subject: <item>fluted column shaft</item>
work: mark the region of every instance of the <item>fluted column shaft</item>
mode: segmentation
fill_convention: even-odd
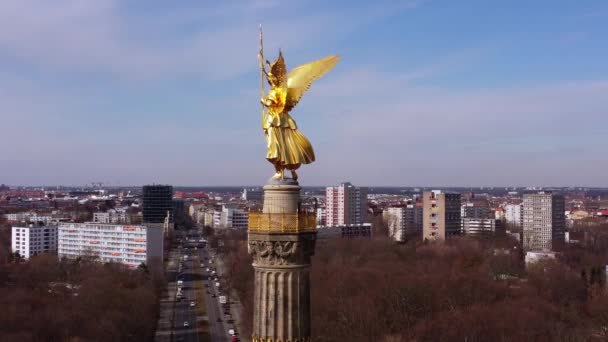
[[[253,264],[255,275],[253,339],[259,341],[285,342],[310,341],[311,331],[310,282],[310,258],[314,250],[316,233],[271,235],[249,233],[249,248],[254,260]]]

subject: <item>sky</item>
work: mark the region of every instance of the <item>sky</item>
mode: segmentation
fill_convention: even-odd
[[[377,0],[373,1],[275,0],[172,1],[150,0],[4,0],[0,2],[0,156],[0,183],[15,185],[84,185],[95,181],[117,186],[156,183],[209,186],[264,184],[275,170],[265,159],[265,143],[260,121],[260,78],[258,60],[258,24],[263,24],[265,57],[272,60],[282,48],[289,69],[333,53],[342,57],[335,69],[314,83],[291,114],[316,151],[317,162],[300,168],[300,185],[332,185],[346,180],[360,186],[608,186],[608,1]]]

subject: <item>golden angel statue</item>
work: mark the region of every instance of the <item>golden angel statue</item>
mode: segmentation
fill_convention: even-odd
[[[339,56],[329,56],[298,67],[287,73],[284,59],[281,52],[276,60],[271,63],[266,60],[269,70],[267,71],[263,61],[262,49],[260,49],[260,61],[262,77],[262,126],[264,130],[268,150],[265,158],[274,165],[276,172],[274,178],[284,179],[284,169],[290,170],[295,181],[298,177],[296,171],[302,164],[308,164],[315,161],[314,151],[308,139],[298,130],[295,122],[289,113],[298,103],[303,95],[309,88],[313,81],[322,76],[333,68],[339,60]],[[264,75],[271,88],[266,96],[264,96],[263,83]],[[264,108],[268,109],[264,115]]]

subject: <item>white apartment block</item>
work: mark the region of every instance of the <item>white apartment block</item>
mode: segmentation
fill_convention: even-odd
[[[93,222],[99,223],[122,224],[130,224],[130,217],[126,211],[127,210],[120,210],[112,209],[105,212],[97,212],[93,214]]]
[[[420,234],[422,232],[423,218],[423,207],[415,204],[408,204],[400,206],[387,208],[383,213],[384,220],[388,226],[390,235],[394,241],[401,242],[405,242],[409,237]]]
[[[235,208],[227,206],[223,206],[221,210],[215,210],[213,220],[214,223],[213,227],[222,228],[241,228],[246,229],[248,226],[248,212],[244,210],[239,208]]]
[[[367,209],[367,188],[353,186],[351,183],[346,182],[336,187],[326,187],[326,226],[338,226],[362,224],[366,221]]]
[[[5,214],[7,221],[18,222],[29,222],[36,223],[41,222],[45,225],[51,224],[54,220],[52,216],[48,215],[39,215],[35,212],[24,212],[20,213]]]
[[[504,206],[505,216],[505,222],[508,224],[520,227],[523,226],[523,206],[520,204],[508,204]]]
[[[503,227],[500,220],[484,218],[479,218],[465,217],[461,219],[461,228],[464,235],[476,237],[488,237],[498,233],[503,233],[502,229]]]
[[[316,218],[317,226],[325,226],[326,224],[326,210],[323,208],[318,208],[316,214]]]
[[[51,226],[39,226],[32,224],[30,226],[24,227],[12,227],[12,252],[18,252],[23,258],[28,259],[32,256],[42,253],[57,253],[57,227]]]
[[[558,245],[564,243],[565,237],[565,202],[563,196],[549,193],[541,192],[537,194],[528,194],[524,195],[523,204],[523,246],[525,251],[552,251]]]
[[[163,229],[158,227],[150,228],[139,225],[122,225],[91,222],[87,223],[61,223],[58,228],[58,257],[76,258],[82,256],[93,256],[98,257],[100,261],[121,263],[131,267],[136,267],[145,262],[149,264],[152,259],[157,258],[162,262],[163,254]]]

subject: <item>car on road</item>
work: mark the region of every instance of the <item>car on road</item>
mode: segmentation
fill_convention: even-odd
[[[189,327],[189,322],[187,321],[186,320],[183,324],[183,325],[185,328]]]
[[[216,294],[212,294],[212,297],[215,298],[216,296]]]
[[[238,337],[233,335],[231,338],[231,342],[239,342],[239,341]]]
[[[195,302],[193,300],[190,304],[191,307],[194,307],[195,306]]]
[[[217,322],[222,322],[222,319],[218,317],[217,320]]]

